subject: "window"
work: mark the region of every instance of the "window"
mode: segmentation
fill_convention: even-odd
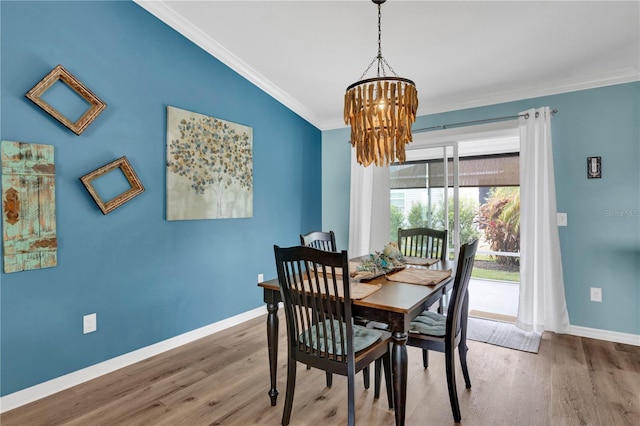
[[[404,214],[406,214],[405,199],[405,191],[401,190],[393,190],[393,188],[390,192],[390,200],[391,206],[395,206],[396,207]]]

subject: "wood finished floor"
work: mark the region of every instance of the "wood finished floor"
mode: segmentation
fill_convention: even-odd
[[[269,387],[265,316],[205,338],[0,415],[1,426],[81,425],[280,425],[285,389],[286,359],[285,324],[281,317],[278,381],[280,395],[277,406],[271,408],[267,392]],[[640,347],[545,332],[538,355],[470,341],[468,359],[473,388],[465,390],[459,365],[456,372],[463,425],[640,425]],[[444,425],[453,424],[447,393],[443,357],[437,353],[431,354],[429,370],[422,369],[420,351],[409,347],[407,425]],[[325,388],[325,374],[318,370],[307,370],[299,364],[291,425],[345,425],[347,414],[346,379],[334,376],[333,388]],[[394,425],[393,411],[388,409],[384,389],[379,400],[373,399],[373,389],[364,390],[362,379],[358,376],[356,395],[356,423],[363,425]]]

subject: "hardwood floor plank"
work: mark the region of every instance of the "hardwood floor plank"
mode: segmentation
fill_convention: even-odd
[[[188,368],[177,372],[173,375],[165,377],[146,386],[105,404],[94,405],[95,409],[75,418],[68,423],[72,425],[117,424],[125,424],[140,411],[144,411],[148,416],[148,407],[162,406],[162,399],[188,388],[206,378],[207,374],[201,371]]]
[[[588,370],[581,366],[576,367],[564,366],[560,367],[552,365],[551,370],[552,391],[551,395],[552,405],[551,421],[572,425],[583,425],[600,424],[598,420],[599,418],[596,407],[596,399],[593,394],[592,386]]]
[[[489,352],[485,351],[487,345],[475,341],[468,354],[472,387],[469,393],[469,399],[460,398],[461,407],[469,406],[469,412],[463,419],[467,425],[467,419],[472,419],[472,424],[545,424],[548,420],[548,403],[545,397],[548,393],[548,379],[547,374],[538,374],[542,368],[539,355],[515,351],[504,348],[498,348]],[[482,357],[477,356],[478,352],[484,352]]]
[[[0,415],[2,426],[77,425],[123,425],[130,426],[147,425],[188,426],[211,425],[280,425],[284,403],[286,378],[286,334],[283,316],[279,337],[278,388],[280,392],[277,405],[272,407],[268,396],[269,382],[265,316],[196,341],[59,393]],[[456,362],[456,380],[464,425],[640,425],[640,347],[544,332],[538,355],[473,341],[469,342],[468,361],[472,387],[466,390],[458,360]],[[409,347],[408,352],[408,374],[407,425],[453,425],[446,384],[443,353],[430,353],[430,368],[423,369],[420,349]],[[332,388],[326,388],[324,372],[299,364],[291,425],[345,424],[347,420],[347,378],[335,376]],[[384,384],[378,401],[373,398],[373,375],[370,389],[365,391],[360,373],[356,381],[356,423],[371,425],[394,425],[393,410],[388,409]]]
[[[613,371],[590,371],[590,378],[592,383],[597,412],[599,416],[599,424],[616,425],[640,425],[640,411],[638,407],[638,402],[640,399],[640,374],[623,371]]]

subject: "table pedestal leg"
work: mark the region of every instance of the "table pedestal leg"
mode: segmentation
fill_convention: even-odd
[[[267,303],[267,309],[268,313],[267,320],[267,328],[268,348],[271,388],[268,393],[271,399],[271,406],[275,406],[278,394],[279,394],[276,385],[278,347],[279,319],[277,314],[278,310],[278,303]]]
[[[408,338],[407,332],[394,332],[392,336],[393,345],[392,352],[392,361],[393,383],[395,414],[395,420],[396,426],[403,426],[405,422],[406,397],[407,383],[407,350],[406,345]]]

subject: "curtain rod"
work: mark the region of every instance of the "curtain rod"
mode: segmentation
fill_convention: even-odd
[[[529,117],[529,113],[524,113],[526,114],[521,114],[509,116],[498,117],[478,120],[462,122],[442,125],[433,126],[425,128],[415,129],[412,130],[412,133],[418,133],[430,131],[435,130],[441,130],[453,127],[457,127],[475,124],[487,123],[494,122],[503,121],[520,118],[521,117],[528,119]],[[559,111],[556,109],[551,110],[551,114],[555,114]]]

